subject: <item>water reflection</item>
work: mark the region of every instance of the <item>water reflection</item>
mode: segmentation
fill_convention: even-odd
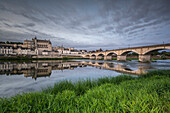
[[[0,62],[0,97],[9,97],[19,93],[20,95],[22,92],[26,92],[41,91],[39,90],[49,87],[47,86],[52,86],[57,82],[64,80],[70,80],[74,82],[81,79],[88,79],[86,78],[95,79],[110,76],[114,77],[120,75],[122,73],[134,75],[145,73],[150,70],[165,69],[170,69],[170,60],[161,60],[156,62],[148,63],[140,63],[136,61],[119,62],[115,61],[87,60],[61,61],[57,60],[59,61],[43,61],[21,62]],[[36,80],[31,80],[31,79],[35,79]],[[16,75],[14,76],[11,75]]]
[[[152,69],[152,67],[147,65],[148,66],[139,66],[135,67],[138,69],[131,69],[131,67],[125,64],[117,63],[119,62],[114,63],[104,62],[97,62],[96,60],[95,64],[92,60],[92,62],[87,62],[83,61],[85,62],[81,62],[90,66],[96,67],[100,69],[104,69],[111,70],[122,73],[129,74],[137,75],[146,73],[146,70],[151,69]]]
[[[36,80],[39,77],[50,77],[52,70],[61,70],[70,69],[70,70],[80,67],[80,68],[88,66],[95,67],[99,69],[103,69],[110,70],[122,73],[131,74],[137,75],[145,73],[147,69],[151,69],[153,67],[146,65],[142,65],[134,66],[137,68],[133,69],[132,70],[131,66],[126,65],[128,64],[108,62],[94,61],[33,61],[31,62],[1,62],[0,65],[0,74],[2,75],[6,74],[7,75],[17,75],[24,74],[24,77],[31,77]]]
[[[54,70],[58,70],[73,69],[79,67],[83,67],[85,66],[81,63],[77,62],[71,62],[55,61],[34,61],[30,62],[1,62],[0,67],[0,74],[3,75],[3,74],[10,75],[17,75],[24,74],[24,77],[31,77],[36,80],[39,77],[49,77],[51,74],[53,69]]]

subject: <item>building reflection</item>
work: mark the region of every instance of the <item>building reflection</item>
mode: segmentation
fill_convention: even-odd
[[[6,74],[7,75],[17,75],[24,74],[24,77],[31,77],[36,80],[39,77],[50,77],[50,76],[52,72],[52,70],[62,70],[69,69],[73,70],[74,68],[81,67],[85,67],[88,65],[85,65],[79,62],[68,62],[64,61],[66,62],[60,61],[34,61],[30,62],[1,62],[0,65],[0,74],[2,75]]]
[[[95,67],[101,69],[105,69],[115,71],[122,73],[139,75],[140,74],[146,73],[146,70],[151,68],[152,67],[142,66],[138,66],[136,70],[131,69],[127,66],[123,64],[115,63],[102,62],[86,61],[33,61],[31,62],[1,62],[0,65],[0,74],[2,75],[6,74],[7,75],[17,75],[24,74],[24,77],[31,77],[36,80],[39,77],[50,77],[52,70],[63,70],[68,69],[72,70],[78,67],[84,67],[88,66]]]

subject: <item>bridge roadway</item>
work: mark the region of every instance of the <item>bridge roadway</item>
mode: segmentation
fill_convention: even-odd
[[[105,51],[92,53],[88,53],[84,56],[85,58],[96,59],[102,59],[106,60],[108,59],[112,59],[113,55],[116,55],[117,56],[117,60],[120,61],[126,61],[126,57],[129,52],[136,52],[139,56],[139,61],[142,62],[150,62],[150,57],[152,52],[160,50],[163,50],[170,49],[170,43],[166,44],[154,45],[148,46],[134,47],[130,48],[118,49]]]

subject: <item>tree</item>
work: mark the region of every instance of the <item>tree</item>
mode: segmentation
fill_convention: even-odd
[[[99,51],[103,51],[100,47]]]

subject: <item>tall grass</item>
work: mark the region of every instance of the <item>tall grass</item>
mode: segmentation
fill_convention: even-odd
[[[66,112],[124,112],[137,112],[135,113],[142,112],[170,112],[170,80],[169,76],[170,74],[170,70],[164,70],[162,71],[153,71],[139,77],[124,76],[110,77],[101,78],[96,80],[82,80],[75,83],[68,81],[63,81],[54,85],[54,87],[51,87],[40,92],[30,93],[26,93],[9,98],[0,98],[0,112],[28,112],[32,113],[36,112],[59,112],[57,113]]]
[[[113,77],[108,77],[100,78],[96,80],[89,80],[91,79],[84,80],[80,80],[74,83],[70,81],[62,81],[58,83],[56,83],[53,87],[49,87],[49,88],[43,90],[43,92],[52,94],[56,94],[60,92],[60,93],[64,91],[65,90],[67,90],[74,91],[76,95],[81,95],[83,94],[88,90],[95,87],[101,86],[101,85],[106,83],[119,84],[120,82],[129,80],[136,79],[136,78],[129,76],[121,75],[123,76]]]
[[[155,71],[150,71],[147,73],[139,75],[140,77],[145,78],[151,77],[154,76],[163,76],[170,77],[170,70],[153,70]]]

